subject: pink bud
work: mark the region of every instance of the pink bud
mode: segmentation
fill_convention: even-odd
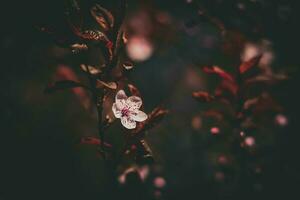
[[[288,124],[288,120],[286,116],[282,114],[277,114],[279,115],[276,115],[275,119],[275,123],[281,126],[286,126]]]
[[[246,146],[249,146],[250,147],[255,145],[255,141],[254,137],[249,136],[247,137],[246,137],[244,141]]]
[[[164,178],[162,177],[156,177],[154,180],[154,185],[158,188],[163,188],[166,184],[166,182]]]
[[[220,129],[217,127],[212,127],[210,130],[211,134],[216,135],[220,133]]]

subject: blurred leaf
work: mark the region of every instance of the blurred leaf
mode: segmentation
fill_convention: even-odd
[[[250,108],[250,107],[254,105],[259,101],[259,97],[254,97],[256,98],[252,98],[245,101],[243,108],[246,110]]]
[[[224,118],[223,119],[223,115],[220,111],[214,110],[209,110],[205,111],[203,115],[206,117],[211,117],[219,121],[223,120]]]
[[[256,104],[254,108],[253,106],[253,113],[257,115],[268,111],[277,112],[281,112],[283,111],[283,107],[273,98],[267,93],[263,93]]]
[[[91,137],[83,137],[82,139],[81,137],[80,144],[86,144],[95,145],[99,145],[101,144],[101,140],[99,138]],[[112,146],[111,144],[104,142],[103,146],[104,144],[104,148],[105,147],[111,148]]]
[[[251,117],[248,117],[244,119],[241,123],[241,127],[245,129],[254,129],[258,126],[256,124]]]
[[[275,83],[279,81],[286,80],[288,79],[288,76],[284,74],[263,74],[259,75],[255,76],[257,77],[247,79],[246,82],[247,83],[249,84],[250,83],[262,82],[271,83]]]
[[[112,14],[106,9],[102,7],[98,4],[96,4],[93,8],[92,6],[91,13],[92,15],[101,27],[106,31],[107,31],[114,26],[114,18]]]
[[[193,92],[192,96],[197,100],[201,102],[209,102],[215,99],[215,97],[211,95],[207,92],[201,91],[197,91],[199,92]]]
[[[232,89],[234,88],[230,89],[226,88],[226,86],[222,85],[222,83],[218,85],[214,91],[214,97],[220,101],[221,102],[228,105],[231,105],[231,102],[236,98],[233,96],[233,92]],[[234,92],[236,92],[235,90]]]
[[[245,73],[246,72],[252,68],[252,67],[256,66],[259,62],[262,56],[260,55],[258,56],[257,56],[253,58],[246,62],[244,62],[239,66],[239,70],[241,74]]]
[[[98,80],[97,79],[97,83],[96,87],[99,88],[103,88],[103,86],[107,88],[115,90],[116,88],[117,90],[117,84],[114,82],[106,82]]]
[[[70,80],[65,80],[61,81],[58,81],[53,84],[48,85],[45,89],[44,92],[47,93],[52,93],[59,90],[68,89],[69,89],[78,87],[89,88],[84,85],[80,83]]]
[[[231,94],[236,95],[237,95],[238,89],[238,85],[234,82],[229,81],[225,80],[223,80],[219,86],[221,89],[229,91]]]
[[[204,67],[203,70],[205,73],[214,74],[216,74],[222,78],[230,81],[234,82],[234,79],[231,74],[228,73],[224,71],[224,70],[217,66],[212,66],[214,67]]]
[[[101,73],[102,71],[99,69],[95,67],[89,65],[81,64],[80,66],[81,70],[85,71],[83,72],[88,72],[94,75],[97,74]]]

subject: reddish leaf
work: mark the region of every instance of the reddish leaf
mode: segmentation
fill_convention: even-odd
[[[99,145],[101,144],[101,140],[99,138],[91,137],[83,137],[85,138],[81,138],[80,144],[86,144],[95,145]],[[111,144],[104,142],[103,146],[104,144],[104,148],[105,147],[111,148],[112,146]]]
[[[215,99],[215,97],[211,95],[207,92],[201,91],[197,91],[199,92],[193,92],[192,96],[196,99],[201,102],[209,102]]]
[[[212,66],[214,67],[204,67],[203,70],[205,73],[216,74],[222,78],[230,81],[234,82],[234,79],[231,74],[228,73],[224,71],[224,70],[217,66]]]
[[[130,92],[132,96],[137,96],[141,97],[141,94],[137,87],[136,87],[132,84],[128,84],[128,87]]]
[[[259,97],[254,97],[256,98],[252,98],[245,101],[244,104],[243,108],[246,110],[253,106],[254,105],[258,103],[259,99]]]
[[[49,84],[45,89],[44,92],[47,93],[52,93],[59,90],[68,89],[79,87],[87,88],[86,86],[80,83],[70,80],[61,80],[63,81],[58,81],[53,84]]]
[[[152,127],[156,124],[157,124],[164,118],[166,114],[168,114],[169,111],[159,106],[160,107],[157,107],[148,115],[148,119],[147,123]]]
[[[77,52],[88,50],[88,46],[87,45],[83,43],[84,44],[76,43],[74,45],[73,43],[70,47],[72,52],[75,53],[79,53]]]
[[[282,112],[283,110],[282,106],[274,99],[268,94],[266,93],[267,94],[262,94],[262,95],[259,99],[259,100],[253,108],[254,115],[255,114],[260,114],[265,112],[270,111]]]
[[[114,26],[114,19],[113,15],[109,11],[102,7],[98,4],[97,4],[93,7],[92,7],[91,11],[90,11],[92,15],[101,27],[106,31],[107,31]]]
[[[248,61],[244,62],[239,66],[239,70],[241,74],[245,73],[246,72],[253,67],[257,65],[261,58],[261,55],[257,56],[253,58]]]
[[[70,68],[64,65],[59,65],[55,74],[55,80],[59,81],[62,80],[71,80],[75,82],[80,82],[79,78],[77,76],[74,71]],[[85,90],[81,87],[75,87],[71,89],[73,93],[74,93],[82,105],[87,109],[90,107],[90,98],[86,90]]]
[[[149,115],[148,113],[148,119],[145,121],[141,123],[139,123],[137,129],[135,129],[132,133],[134,136],[137,133],[147,130],[151,129],[152,128],[156,125],[163,120],[163,118],[167,115],[169,111],[165,109],[164,110],[161,106],[157,106]]]
[[[248,84],[254,83],[258,83],[260,82],[270,84],[277,83],[278,81],[282,81],[288,79],[288,76],[284,74],[260,74],[262,75],[258,75],[255,77],[247,79],[246,82]]]
[[[238,85],[234,82],[223,80],[221,84],[220,83],[220,88],[221,88],[228,91],[234,95],[237,95],[238,89]]]
[[[221,112],[214,110],[207,110],[209,111],[205,111],[204,114],[205,117],[211,117],[219,121],[223,120],[223,114]]]

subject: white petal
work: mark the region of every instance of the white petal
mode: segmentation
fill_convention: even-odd
[[[132,119],[128,117],[121,117],[121,122],[124,127],[128,129],[132,129],[136,128],[136,122]]]
[[[120,118],[122,114],[121,111],[121,109],[119,109],[116,103],[113,103],[112,110],[114,114],[114,115],[116,118]]]
[[[127,96],[124,90],[119,90],[116,95],[115,98],[115,100],[116,102],[121,101],[125,101],[127,98]]]
[[[130,115],[131,118],[136,121],[140,122],[144,121],[148,118],[147,114],[146,114],[143,112],[138,110],[137,112],[132,112]]]
[[[115,97],[116,108],[119,110],[122,110],[126,105],[127,96],[126,95],[124,91],[125,90],[121,90],[119,91],[118,91]]]
[[[130,109],[130,110],[134,111],[139,109],[141,107],[142,103],[142,101],[140,97],[136,96],[130,96],[127,100],[126,102]]]

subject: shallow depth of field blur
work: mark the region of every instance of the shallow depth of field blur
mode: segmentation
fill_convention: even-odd
[[[299,121],[299,39],[297,19],[299,10],[293,0],[128,0],[128,9],[126,20],[129,32],[126,52],[136,65],[129,77],[141,91],[146,113],[162,102],[169,111],[167,117],[156,127],[147,133],[147,139],[153,151],[156,161],[154,165],[140,167],[142,182],[133,186],[122,187],[126,179],[121,173],[118,177],[118,190],[111,189],[125,199],[165,199],[169,200],[194,199],[291,199],[295,195],[299,196],[300,178],[299,154],[300,150]],[[97,135],[95,114],[90,108],[89,95],[82,90],[68,90],[49,95],[43,93],[45,86],[56,76],[71,76],[81,80],[80,71],[72,69],[72,64],[77,63],[76,59],[69,50],[58,47],[50,39],[38,32],[35,26],[39,23],[59,23],[62,18],[62,4],[59,0],[42,2],[33,0],[18,2],[2,1],[0,47],[1,51],[0,134],[0,200],[25,199],[101,199],[100,186],[103,175],[102,168],[94,149],[88,146],[80,146],[76,145],[81,136]],[[259,54],[263,56],[258,65],[269,73],[284,73],[288,79],[272,85],[268,93],[281,107],[272,111],[267,111],[257,120],[259,131],[243,133],[244,141],[234,147],[228,144],[232,134],[226,122],[226,116],[222,116],[217,120],[212,120],[206,111],[214,105],[199,102],[192,97],[192,93],[199,90],[212,91],[218,82],[218,78],[204,73],[201,69],[206,66],[220,66],[230,72],[238,61],[244,61]],[[221,20],[230,34],[224,39],[218,27],[204,16],[204,10],[214,19]],[[112,130],[107,134],[112,135],[122,127],[117,121]],[[240,51],[236,41],[241,41],[245,44]],[[258,90],[265,91],[265,86],[259,86]]]

